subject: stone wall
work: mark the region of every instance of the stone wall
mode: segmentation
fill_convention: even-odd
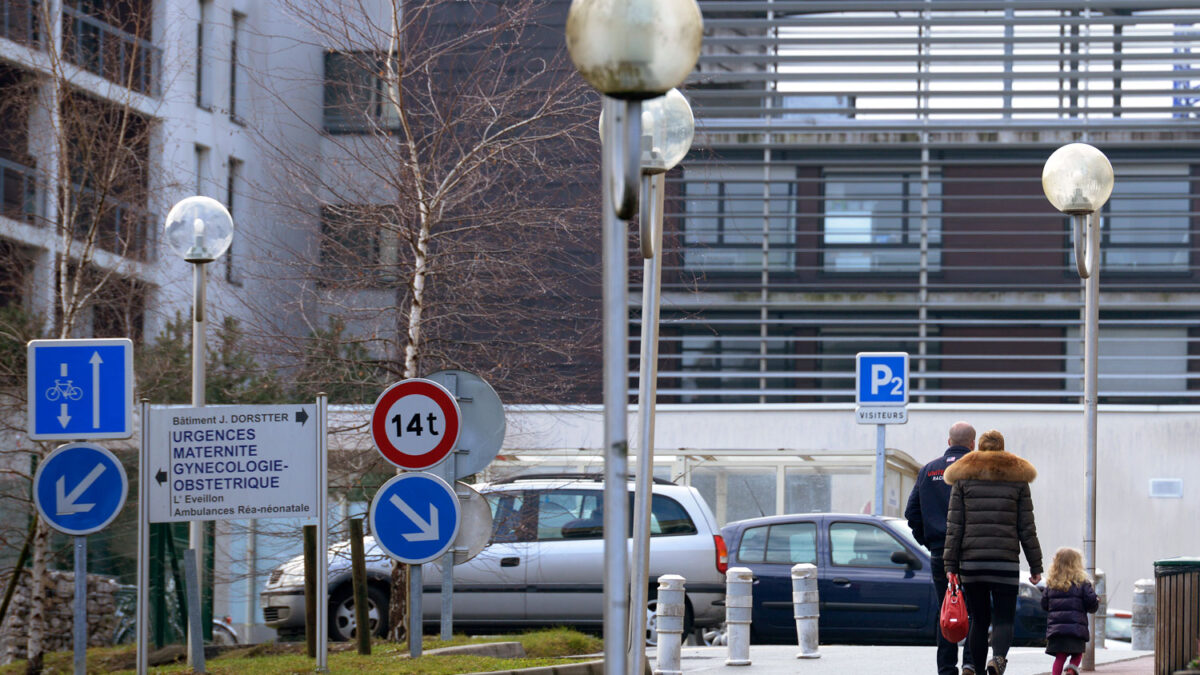
[[[49,574],[47,614],[48,627],[45,645],[46,651],[69,651],[73,649],[74,573],[51,570]],[[111,645],[117,622],[115,593],[119,585],[109,577],[88,574],[87,620],[89,633],[88,647]],[[0,665],[26,658],[30,601],[33,584],[27,571],[21,579],[0,629]],[[0,597],[7,586],[9,574],[0,577]]]

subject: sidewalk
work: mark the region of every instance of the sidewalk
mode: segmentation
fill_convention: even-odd
[[[819,659],[797,659],[798,646],[754,645],[750,649],[751,666],[731,667],[724,664],[727,654],[726,647],[683,647],[681,654],[681,669],[686,674],[759,675],[794,673],[805,675],[842,675],[852,673],[896,673],[902,675],[936,673],[934,647],[833,645],[822,645]],[[1151,675],[1153,668],[1153,654],[1146,652],[1136,652],[1125,649],[1106,649],[1096,651],[1097,673],[1108,675]],[[1050,670],[1053,661],[1042,648],[1020,647],[1011,649],[1006,675],[1046,675]],[[649,664],[654,665],[652,652]]]

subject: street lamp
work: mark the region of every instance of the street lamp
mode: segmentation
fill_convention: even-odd
[[[628,570],[626,525],[628,510],[626,487],[628,463],[627,412],[628,360],[626,228],[623,219],[632,217],[636,210],[641,144],[641,100],[658,97],[682,82],[698,60],[702,36],[702,18],[695,0],[572,0],[567,19],[566,42],[570,56],[581,76],[604,96],[604,112],[608,120],[602,139],[602,188],[603,330],[605,438],[604,561],[604,630],[606,675],[618,675],[628,672],[627,648]]]
[[[169,210],[164,227],[165,238],[172,249],[185,261],[194,264],[192,354],[192,407],[203,407],[205,402],[206,319],[205,312],[206,265],[225,253],[232,242],[234,223],[227,209],[217,200],[202,196],[192,196],[178,202]],[[198,563],[203,560],[204,538],[204,524],[200,521],[191,521],[189,525],[189,542]],[[194,635],[189,624],[188,635],[188,663],[192,666],[192,655],[196,653],[194,646],[203,644],[203,635]],[[197,595],[202,587],[202,574],[197,572]]]
[[[1095,579],[1096,565],[1096,480],[1097,456],[1098,345],[1098,310],[1099,304],[1100,242],[1099,218],[1096,214],[1108,200],[1113,188],[1114,176],[1111,164],[1101,151],[1085,143],[1073,143],[1058,148],[1045,163],[1042,177],[1043,189],[1048,199],[1055,208],[1071,216],[1075,260],[1078,273],[1085,281],[1084,366],[1084,406],[1086,457],[1086,494],[1084,552],[1088,573]],[[1095,620],[1089,622],[1091,639],[1087,643],[1083,665],[1085,670],[1094,670]]]
[[[694,134],[694,119],[690,105],[678,89],[671,89],[666,95],[644,102],[642,113],[643,140],[641,157],[640,246],[644,261],[639,372],[639,410],[640,440],[638,449],[634,512],[633,567],[630,590],[630,665],[635,673],[644,673],[645,643],[649,574],[649,546],[654,456],[654,420],[655,416],[662,251],[663,208],[665,187],[665,173],[677,165],[690,149]]]

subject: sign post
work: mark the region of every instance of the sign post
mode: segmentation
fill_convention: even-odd
[[[886,425],[907,423],[907,412],[909,373],[909,355],[905,352],[861,352],[856,355],[856,423],[861,424],[877,424],[876,445],[875,490],[872,513],[876,515],[883,515],[885,473],[886,469]]]
[[[420,564],[441,556],[452,545],[459,526],[460,508],[453,489],[444,481],[429,473],[401,474],[383,484],[371,504],[370,523],[377,542],[394,559],[409,566],[410,625],[408,629],[411,657],[420,657],[422,627],[421,600],[422,584]],[[377,399],[371,417],[372,440],[383,457],[401,470],[422,471],[443,462],[454,451],[460,435],[462,414],[455,396],[443,385],[428,379],[414,378],[401,381],[385,389]],[[389,492],[406,480],[412,481],[405,486],[420,491],[407,496]],[[437,520],[448,514],[452,519],[452,533],[447,541],[441,541],[447,522]],[[439,544],[436,554],[425,557],[431,542]],[[442,501],[442,488],[449,494],[452,508]],[[403,534],[385,530],[398,526],[409,534]],[[376,515],[381,507],[383,520],[377,525]],[[435,481],[441,486],[436,489],[424,481]],[[436,501],[424,502],[423,494]],[[456,469],[451,467],[451,480]],[[386,501],[390,506],[379,506]]]
[[[444,386],[460,407],[462,418],[460,439],[448,460],[438,466],[437,474],[455,487],[464,506],[464,515],[475,512],[466,508],[473,492],[457,480],[479,472],[492,462],[502,445],[505,434],[506,422],[503,406],[499,397],[488,383],[475,374],[457,370],[444,370],[431,374],[426,378]],[[442,565],[440,633],[442,640],[451,641],[453,632],[453,594],[454,586],[453,567],[467,560],[462,542],[456,542],[454,548],[443,556]]]
[[[34,501],[39,514],[55,529],[65,534],[74,535],[74,568],[73,661],[75,675],[86,675],[87,625],[87,542],[86,535],[104,528],[114,519],[123,506],[128,492],[128,481],[123,466],[111,452],[99,446],[86,443],[74,443],[61,446],[49,454],[39,467],[34,477]]]

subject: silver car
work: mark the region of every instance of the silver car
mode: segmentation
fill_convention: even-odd
[[[562,475],[523,478],[473,486],[487,498],[494,516],[491,543],[473,560],[455,567],[453,611],[456,629],[496,629],[558,624],[599,631],[603,615],[603,481],[594,478]],[[696,489],[665,482],[654,483],[652,503],[649,607],[651,635],[657,576],[678,573],[687,579],[685,630],[712,628],[723,622],[724,574],[728,557],[711,511]],[[261,598],[265,621],[286,639],[304,634],[303,557],[298,556],[272,571]],[[340,543],[329,550],[330,637],[339,640],[351,639],[355,631],[348,542]],[[369,536],[366,540],[370,629],[376,635],[385,634],[391,563]],[[437,561],[423,565],[423,617],[428,627],[439,624],[441,564]],[[632,504],[633,482],[627,484]]]

